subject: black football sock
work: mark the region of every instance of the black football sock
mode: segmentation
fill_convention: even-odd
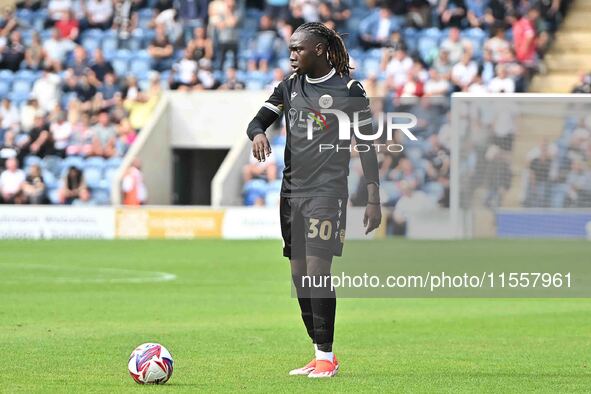
[[[315,338],[314,333],[314,327],[312,310],[312,306],[310,296],[310,287],[302,287],[302,275],[292,275],[292,279],[295,287],[301,312],[301,316],[309,336],[312,339],[313,343]]]
[[[317,345],[318,350],[325,352],[331,352],[334,336],[334,332],[336,308],[336,299],[334,291],[322,289],[324,290],[313,289],[311,301],[314,330],[314,341]]]

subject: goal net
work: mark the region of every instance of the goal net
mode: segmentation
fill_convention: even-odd
[[[588,237],[591,232],[591,95],[553,95],[523,94],[476,97],[466,94],[455,94],[452,98],[451,186],[450,211],[453,229],[460,238],[485,237]]]

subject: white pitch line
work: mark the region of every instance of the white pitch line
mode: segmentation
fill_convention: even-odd
[[[147,271],[114,268],[100,267],[94,267],[90,268],[82,267],[74,267],[56,266],[37,264],[0,264],[0,271],[3,266],[15,267],[19,269],[32,270],[45,270],[77,272],[92,276],[92,272],[97,276],[101,276],[101,273],[112,273],[114,277],[109,278],[93,277],[86,278],[64,277],[49,277],[37,276],[34,278],[23,278],[19,280],[5,281],[0,279],[0,283],[7,284],[16,284],[30,282],[46,282],[62,284],[73,283],[77,284],[84,283],[139,283],[160,282],[173,281],[178,277],[174,274],[165,272]],[[123,277],[116,277],[122,275],[123,273]]]

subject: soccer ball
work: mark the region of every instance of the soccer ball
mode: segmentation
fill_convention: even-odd
[[[163,384],[167,382],[171,376],[173,371],[173,360],[171,355],[165,347],[156,343],[144,343],[136,348],[131,354],[128,363],[128,367],[131,377],[139,384]]]

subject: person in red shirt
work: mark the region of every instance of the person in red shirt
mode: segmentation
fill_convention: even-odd
[[[66,13],[64,18],[56,22],[55,26],[58,30],[62,39],[68,39],[74,41],[78,38],[79,30],[79,23],[74,17],[73,12],[74,11],[70,10]]]
[[[528,68],[534,68],[537,62],[537,51],[536,34],[535,21],[540,17],[539,9],[533,5],[527,12],[526,14],[513,23],[514,46],[517,60]]]

